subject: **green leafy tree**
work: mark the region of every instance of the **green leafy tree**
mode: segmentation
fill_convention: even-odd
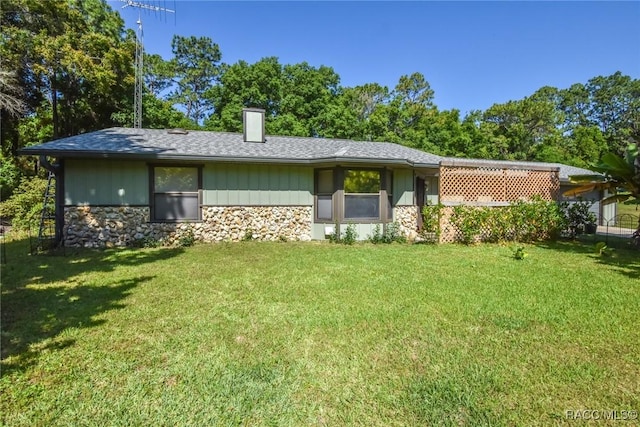
[[[220,84],[210,88],[206,95],[214,107],[214,111],[205,122],[205,128],[212,130],[241,132],[242,128],[242,108],[247,107],[261,108],[265,110],[267,121],[267,133],[274,133],[271,124],[273,120],[280,112],[280,107],[283,83],[282,68],[276,57],[268,57],[262,59],[254,64],[250,64],[242,60],[229,66],[225,66],[220,77]]]
[[[499,152],[502,148],[501,144],[495,144],[493,133],[484,125],[483,118],[483,112],[480,110],[473,110],[466,115],[462,120],[461,126],[465,135],[467,136],[467,144],[462,145],[454,142],[452,154],[454,153],[462,157],[491,159],[495,159],[499,157]]]
[[[607,139],[609,150],[622,155],[625,151],[629,139],[640,140],[640,80],[629,77],[617,72],[612,75],[605,77],[599,76],[589,80],[586,86],[591,102],[589,111],[590,121],[598,126]]]
[[[3,113],[3,149],[5,154],[15,155],[16,151],[30,141],[25,141],[19,133],[20,121],[44,109],[52,113],[44,115],[53,127],[51,137],[55,138],[111,126],[111,115],[131,100],[133,80],[132,58],[133,44],[124,32],[124,21],[102,0],[76,0],[48,2],[33,0],[7,0],[2,2],[3,36],[0,40],[0,54],[5,69],[15,70],[16,77],[22,90],[22,99],[27,108],[20,116],[12,118]]]
[[[301,124],[294,129],[286,124],[289,120],[281,120],[277,116],[273,122],[274,133],[284,134],[288,131],[294,130],[293,135],[302,136],[324,136],[318,118],[338,93],[340,76],[330,67],[324,66],[314,67],[305,62],[297,64],[285,65],[282,70],[283,78],[282,98],[280,106],[280,114],[296,118]]]
[[[221,69],[220,61],[222,56],[219,46],[208,37],[186,37],[175,35],[172,41],[172,51],[174,55],[171,66],[175,73],[176,87],[170,95],[168,99],[174,103],[183,106],[186,116],[194,122],[200,125],[212,108],[211,102],[205,94],[219,80]]]
[[[529,97],[494,105],[484,112],[472,111],[462,120],[464,149],[455,150],[456,154],[448,150],[450,155],[466,154],[470,157],[558,162],[584,167],[608,151],[621,154],[628,138],[638,138],[640,103],[639,80],[635,80],[618,72],[610,76],[592,78],[585,84],[576,83],[568,88],[560,90],[552,87],[542,87]]]
[[[483,113],[483,125],[487,127],[492,136],[497,139],[504,138],[497,158],[512,160],[533,160],[536,146],[543,143],[550,138],[555,138],[559,132],[558,126],[559,122],[557,111],[554,104],[548,100],[541,97],[532,96],[519,101],[509,101],[503,104],[495,104]]]
[[[60,16],[52,16],[53,20],[60,21],[52,26],[52,32],[35,34],[34,43],[35,60],[32,68],[43,83],[43,90],[51,104],[54,138],[72,135],[109,126],[111,122],[111,115],[130,102],[131,96],[133,43],[122,36],[124,23],[118,14],[113,12],[105,2],[96,0],[84,1],[77,0],[64,3],[56,2],[67,6],[59,9]]]
[[[6,102],[0,112],[1,151],[3,159],[2,197],[7,197],[22,176],[33,174],[33,164],[29,158],[15,156],[21,147],[57,138],[109,127],[114,124],[112,116],[132,104],[133,86],[133,33],[124,31],[124,20],[103,0],[40,1],[36,0],[3,0],[0,4],[0,17],[2,24],[0,48],[2,94],[12,96],[13,109]],[[19,177],[14,176],[17,169]]]
[[[174,68],[174,62],[164,60],[159,54],[145,54],[143,63],[144,69],[143,73],[144,77],[145,88],[156,97],[161,97],[165,91],[169,90],[172,86],[176,77],[176,72]]]
[[[640,136],[640,80],[629,77],[617,72],[609,76],[598,76],[591,79],[585,84],[577,83],[567,89],[559,91],[557,107],[564,115],[564,126],[563,131],[578,150],[574,155],[581,159],[582,164],[589,161],[608,151],[614,152],[622,155],[630,138],[637,140]],[[580,148],[579,142],[595,143],[598,147],[587,147],[585,151]],[[600,153],[593,153],[594,149],[599,149]],[[599,131],[601,135],[596,135],[595,130]],[[585,140],[586,133],[590,134]]]
[[[254,64],[248,64],[245,60],[223,68],[219,85],[213,86],[207,91],[208,100],[214,107],[212,114],[204,121],[205,129],[237,132],[242,130],[241,112],[243,107],[255,107],[264,109],[266,114],[266,132],[272,134],[303,136],[327,136],[326,112],[336,106],[339,77],[331,68],[322,66],[317,68],[305,63],[290,65],[281,65],[274,56],[262,59]]]
[[[327,105],[315,120],[317,132],[327,138],[336,138],[358,140],[366,140],[370,139],[370,135],[365,131],[366,122],[359,120],[356,111],[350,107],[347,97],[342,92],[352,90],[348,88],[344,90],[341,88],[332,103]]]
[[[589,91],[585,85],[577,83],[566,89],[559,91],[558,96],[557,109],[563,113],[565,129],[573,129],[582,126],[591,126],[593,123],[589,116],[589,111],[591,108],[591,101]]]
[[[425,125],[425,137],[422,144],[419,148],[436,154],[459,157],[479,157],[479,154],[475,153],[473,146],[474,142],[471,135],[460,119],[459,111],[455,109],[450,110],[440,111],[434,108],[428,116]]]
[[[422,74],[418,73],[414,73],[408,76],[406,75],[401,76],[398,83],[394,89],[391,100],[386,107],[388,112],[389,124],[389,130],[386,134],[393,133],[395,136],[390,139],[405,141],[405,145],[416,147],[423,145],[424,134],[422,128],[424,124],[424,120],[433,114],[434,108],[433,100],[434,92]]]
[[[611,152],[603,155],[600,161],[597,165],[588,168],[599,174],[595,175],[575,175],[570,177],[571,181],[582,185],[565,193],[565,195],[572,196],[576,196],[595,190],[607,190],[611,195],[604,199],[602,203],[623,202],[633,198],[640,201],[640,151],[637,143],[632,143],[627,146],[624,156],[619,155]],[[634,236],[636,244],[640,244],[640,220]]]
[[[588,166],[591,159],[599,159],[608,150],[608,146],[605,135],[595,125],[577,126],[572,129],[570,134],[565,138],[571,154],[572,159],[571,163],[577,166],[585,167]]]
[[[198,125],[191,120],[187,118],[183,112],[176,109],[171,102],[157,97],[151,93],[145,92],[143,95],[143,106],[142,110],[143,114],[143,122],[146,128],[157,129],[173,129],[177,128],[188,129],[198,129]],[[133,106],[130,105],[125,108],[113,114],[112,119],[116,126],[133,127]]]
[[[326,107],[319,118],[321,132],[325,137],[342,138],[367,141],[383,141],[389,129],[389,120],[387,106],[391,99],[391,94],[388,88],[375,83],[368,83],[363,85],[350,88],[339,88],[331,104]]]

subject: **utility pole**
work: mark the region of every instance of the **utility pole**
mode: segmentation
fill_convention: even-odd
[[[134,103],[134,128],[142,128],[142,110],[143,98],[144,76],[144,56],[143,29],[141,17],[139,12],[137,23],[138,27],[136,35],[135,65],[135,80]],[[125,3],[123,8],[130,7],[138,8],[140,10],[149,10],[157,12],[175,13],[175,10],[131,0],[120,0]]]

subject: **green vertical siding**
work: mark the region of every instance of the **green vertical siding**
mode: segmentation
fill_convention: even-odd
[[[309,206],[313,205],[314,167],[277,165],[215,164],[211,163],[203,167],[203,204],[211,206],[261,206],[296,205]],[[70,205],[148,205],[149,199],[148,165],[141,161],[103,160],[66,160],[65,165],[65,204]],[[414,180],[413,171],[400,169],[393,172],[393,205],[412,205],[414,201]]]
[[[144,162],[113,160],[65,160],[65,205],[148,205],[148,168]]]
[[[240,205],[244,206],[313,205],[313,168],[301,166],[267,165],[213,164],[207,164],[203,171],[203,204],[213,206],[227,206]]]
[[[393,202],[394,206],[399,205],[414,205],[414,179],[413,170],[398,169],[393,171]]]

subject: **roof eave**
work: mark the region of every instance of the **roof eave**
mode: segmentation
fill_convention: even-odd
[[[479,168],[483,167],[488,168],[515,169],[524,169],[540,171],[559,172],[561,168],[558,166],[552,166],[540,164],[536,164],[532,162],[525,163],[523,162],[511,161],[475,159],[471,160],[467,159],[459,159],[447,158],[441,160],[440,165],[442,166],[455,167],[462,167]]]
[[[18,155],[44,155],[58,158],[81,159],[113,159],[183,161],[200,161],[234,163],[257,163],[286,164],[306,164],[310,165],[326,163],[377,164],[406,166],[413,167],[438,167],[438,163],[415,163],[405,159],[372,158],[350,157],[335,156],[310,158],[306,159],[286,157],[252,157],[192,155],[156,153],[98,152],[94,151],[72,150],[32,150],[27,147],[18,151]]]
[[[560,177],[560,183],[563,184],[570,184],[578,186],[583,184],[580,184],[572,182],[570,178],[566,177]]]

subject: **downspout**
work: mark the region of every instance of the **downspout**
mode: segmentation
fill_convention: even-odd
[[[45,169],[54,174],[56,178],[55,191],[55,245],[57,246],[61,244],[63,239],[64,215],[64,172],[63,161],[61,160],[54,164],[50,163],[46,155],[41,155],[39,158],[40,163]]]

